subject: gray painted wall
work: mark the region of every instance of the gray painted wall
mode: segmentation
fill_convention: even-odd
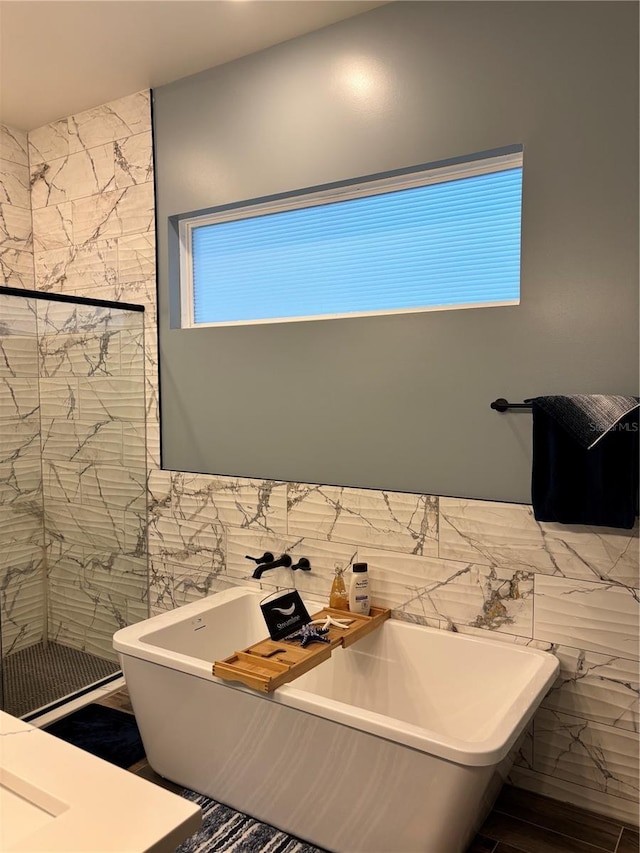
[[[638,4],[610,2],[393,3],[309,35],[155,90],[161,397],[163,466],[172,469],[523,502],[530,501],[531,417],[528,412],[494,413],[488,403],[499,395],[518,402],[528,396],[557,393],[638,393]],[[275,325],[192,330],[169,328],[169,300],[176,297],[177,267],[168,265],[169,216],[514,144],[525,144],[521,306]],[[376,83],[368,91],[355,91],[343,82],[349,68],[368,74]]]

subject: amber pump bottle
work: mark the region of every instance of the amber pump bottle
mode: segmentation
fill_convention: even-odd
[[[333,580],[330,595],[330,599],[329,604],[331,608],[342,610],[348,610],[349,603],[349,599],[344,580],[344,568],[337,564],[335,566],[335,576]]]

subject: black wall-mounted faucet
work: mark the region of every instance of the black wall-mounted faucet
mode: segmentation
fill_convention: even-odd
[[[263,564],[257,565],[251,577],[259,580],[264,572],[279,567],[291,567],[292,563],[292,558],[287,554],[282,554],[279,559]]]
[[[249,555],[245,555],[245,559],[251,560],[257,564],[257,565],[269,563],[274,560],[274,556],[271,552],[265,551],[261,557],[253,557]]]

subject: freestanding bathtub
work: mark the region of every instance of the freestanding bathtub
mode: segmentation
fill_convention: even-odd
[[[159,774],[328,850],[348,853],[462,853],[497,795],[515,744],[554,679],[559,665],[554,657],[539,650],[390,620],[348,649],[337,648],[329,660],[269,696],[212,676],[212,663],[267,636],[258,602],[263,594],[239,586],[118,631],[114,637],[149,762]]]

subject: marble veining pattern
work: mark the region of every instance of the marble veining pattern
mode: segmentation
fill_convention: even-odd
[[[132,511],[123,511],[104,504],[77,503],[68,501],[60,502],[52,498],[47,501],[45,516],[47,535],[63,542],[101,550],[109,550],[119,553],[128,553],[136,557],[136,545],[141,522],[139,514]]]
[[[48,419],[42,423],[42,452],[44,460],[66,460],[83,462],[106,461],[112,463],[121,463],[123,459],[123,433],[121,424],[107,419],[97,422],[83,422],[79,420],[71,420],[66,417]]]
[[[38,308],[38,321],[40,334],[44,336],[92,332],[106,332],[129,331],[133,325],[133,333],[137,332],[142,321],[139,314],[132,312],[100,306],[79,304],[62,303],[55,302],[43,302]]]
[[[240,478],[204,476],[193,474],[172,472],[171,477],[171,505],[175,519],[193,522],[215,523],[244,528],[258,528],[272,532],[286,532],[286,484],[273,481],[259,481]]]
[[[0,570],[0,617],[2,621],[3,654],[10,654],[42,640],[43,634],[44,604],[42,593],[43,582],[42,578],[44,570],[41,553],[34,552],[27,560],[14,562],[11,568],[4,571]]]
[[[533,769],[534,757],[534,724],[531,720],[523,734],[511,751],[510,756],[513,760],[514,766],[525,768],[530,770]]]
[[[122,284],[144,280],[153,279],[155,285],[155,233],[152,230],[142,234],[124,236],[118,239],[118,281]],[[153,287],[152,301],[155,308],[155,286]]]
[[[12,296],[3,295],[3,309],[0,318],[0,337],[4,339],[16,336],[29,339],[36,343],[36,300]],[[0,362],[0,370],[4,370],[4,365]]]
[[[534,725],[534,770],[610,794],[637,802],[640,791],[637,743],[637,737],[626,731],[597,724],[553,711],[542,709],[536,715]]]
[[[81,463],[56,460],[42,460],[42,471],[44,498],[47,506],[50,500],[59,503],[82,503],[81,490],[81,473],[85,466]]]
[[[0,376],[7,380],[37,379],[38,354],[36,338],[26,335],[21,336],[17,335],[5,336],[0,331]],[[0,320],[0,330],[2,325]]]
[[[33,254],[29,251],[22,251],[0,244],[0,286],[30,289],[34,288]]]
[[[73,243],[72,202],[65,202],[60,204],[36,209],[32,211],[34,250],[39,251],[45,251],[57,249],[64,249]]]
[[[145,447],[146,425],[144,420],[137,419],[133,421],[121,421],[123,438],[122,461],[124,465],[136,469],[140,469],[144,468],[145,462]]]
[[[67,156],[69,151],[68,120],[64,118],[32,131],[28,134],[28,143],[29,159],[32,164],[49,162]]]
[[[86,420],[96,421],[106,419],[128,421],[144,420],[144,402],[143,398],[144,386],[141,378],[119,377],[94,377],[78,379],[78,402],[81,417]]]
[[[82,465],[79,472],[79,481],[81,485],[82,503],[103,506],[126,512],[133,511],[140,513],[146,513],[146,485],[144,467],[141,457],[139,468],[127,466],[117,466],[93,463]]]
[[[27,135],[23,133],[0,124],[0,285],[19,288],[33,288],[34,277],[33,264],[33,247],[27,145]],[[2,322],[0,317],[0,334]]]
[[[28,166],[27,139],[27,134],[22,131],[0,124],[0,158],[22,166]]]
[[[565,525],[536,522],[531,506],[446,498],[440,498],[440,515],[439,555],[447,559],[463,559],[491,565],[513,566],[537,573],[589,580],[601,580],[634,587],[639,587],[638,526],[632,531],[610,528]]]
[[[538,574],[535,579],[535,603],[534,638],[630,660],[638,660],[640,653],[638,645],[639,614],[638,591],[609,584],[584,582]]]
[[[2,152],[0,148],[0,203],[7,204],[30,211],[29,176],[29,171],[26,166],[6,159],[2,159]]]
[[[145,375],[145,371],[146,335],[144,329],[140,329],[136,332],[132,331],[120,336],[120,375],[129,377],[134,376],[140,378],[145,376],[145,382],[149,377]]]
[[[151,126],[150,109],[150,95],[148,91],[143,91],[69,117],[68,122],[68,144],[70,153],[92,148],[105,143],[123,139],[143,133],[150,135]]]
[[[290,534],[320,536],[334,542],[353,542],[422,556],[437,556],[438,544],[438,498],[432,496],[360,490],[334,486],[315,486],[303,484],[290,484],[288,492],[288,529]]]
[[[17,492],[11,489],[3,489],[0,505],[0,539],[2,546],[0,553],[0,622],[2,629],[3,655],[42,639],[43,625],[42,619],[43,607],[42,591],[43,577],[43,517],[41,483],[38,475],[32,489],[26,492]],[[18,485],[14,463],[10,465],[9,484]]]
[[[28,210],[8,204],[0,204],[0,241],[3,247],[12,248],[18,251],[29,252],[32,246],[31,216]]]
[[[63,293],[70,295],[79,295],[84,292],[91,293],[94,297],[105,294],[104,298],[111,298],[110,289],[116,285],[118,256],[117,242],[113,240],[92,241],[82,246],[72,246],[61,249],[36,252],[34,258],[36,285],[38,290]]]
[[[35,494],[8,505],[4,502],[0,507],[0,537],[3,545],[0,557],[0,618],[2,626],[3,655],[42,639],[43,629],[43,604],[42,591],[44,566],[43,561],[43,527],[41,495]]]
[[[71,202],[74,240],[79,246],[89,241],[134,234],[152,230],[154,219],[153,184],[149,182],[79,199]]]
[[[97,333],[83,332],[60,335],[43,336],[39,341],[39,352],[41,373],[44,382],[55,378],[73,378],[83,376],[117,376],[121,366],[121,349],[122,337],[118,331],[108,328]]]
[[[153,181],[153,168],[151,138],[149,133],[142,133],[114,143],[115,167],[115,181],[117,189],[137,184]]]
[[[360,547],[357,558],[370,564],[372,596],[375,603],[392,607],[394,611],[416,616],[425,624],[434,624],[434,619],[442,626],[454,630],[460,625],[530,637],[532,633],[533,599],[533,578],[528,572],[500,569],[475,564],[403,555]]]
[[[175,519],[171,515],[157,513],[157,507],[149,507],[149,529],[150,535],[149,552],[151,556],[160,558],[172,563],[192,567],[196,569],[205,569],[218,574],[223,571],[225,566],[225,543],[226,531],[221,525],[190,519]]]
[[[639,711],[640,685],[639,662],[609,655],[603,655],[588,651],[561,646],[554,650],[561,667],[558,679],[543,701],[545,708],[606,725],[636,732],[640,731]]]
[[[43,419],[47,421],[56,418],[63,418],[68,421],[80,419],[78,387],[78,381],[73,377],[62,377],[40,379],[40,387],[42,394],[41,411]]]
[[[104,192],[115,189],[115,157],[113,144],[108,144],[69,155],[63,158],[31,166],[31,198],[32,210]]]
[[[0,421],[8,418],[20,420],[34,414],[38,411],[39,404],[38,383],[34,377],[17,378],[0,376]]]
[[[206,596],[236,586],[237,582],[226,575],[207,570],[196,570],[158,558],[151,558],[149,569],[149,598],[150,610],[153,615],[196,601]]]
[[[18,454],[2,452],[0,460],[0,506],[18,505],[22,502],[36,502],[42,499],[43,482],[40,453],[36,442],[34,442],[29,451]],[[4,425],[0,423],[0,430]]]
[[[6,654],[43,640],[44,601],[42,595],[44,572],[44,550],[43,499],[40,454],[40,430],[36,336],[36,314],[34,300],[0,295],[1,304],[0,315],[0,543],[0,621],[2,654]]]

